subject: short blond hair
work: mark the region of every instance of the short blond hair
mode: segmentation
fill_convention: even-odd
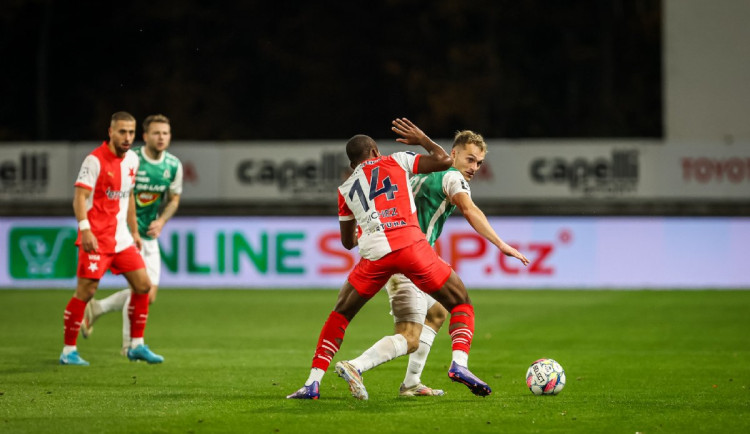
[[[161,114],[155,114],[149,116],[145,118],[142,125],[144,133],[148,132],[149,128],[152,123],[164,123],[170,126],[170,121],[165,115]]]
[[[464,147],[469,144],[473,144],[477,146],[482,152],[487,153],[487,146],[482,135],[474,132],[470,130],[463,130],[461,131],[457,131],[454,137],[453,148],[460,146]]]
[[[127,112],[123,111],[121,111],[114,113],[111,117],[111,125],[114,125],[116,122],[121,121],[129,121],[136,122],[136,120],[134,116]]]

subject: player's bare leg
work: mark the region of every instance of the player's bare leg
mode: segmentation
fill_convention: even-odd
[[[408,322],[400,322],[395,325],[395,334],[384,337],[377,342],[358,357],[347,362],[351,363],[361,374],[388,361],[414,351],[418,348],[419,336],[422,326],[420,323]]]
[[[491,388],[483,381],[474,375],[468,368],[468,358],[474,331],[474,311],[465,286],[454,270],[442,288],[436,292],[430,294],[451,313],[449,331],[452,342],[452,363],[448,374],[451,380],[465,384],[475,395],[484,396],[491,394]]]
[[[424,324],[418,337],[418,348],[413,352],[409,354],[409,361],[407,367],[407,371],[399,392],[400,396],[442,396],[445,391],[438,389],[433,389],[423,384],[421,380],[421,374],[423,370],[432,345],[436,336],[447,316],[448,312],[440,303],[435,302],[427,311]]]
[[[399,387],[399,396],[440,396],[444,394],[443,390],[429,388],[421,383],[420,375],[431,344],[434,340],[435,332],[424,327],[425,319],[433,303],[439,305],[434,299],[421,290],[409,279],[404,275],[400,273],[392,276],[388,281],[385,287],[389,296],[389,302],[394,320],[394,329],[397,334],[401,334],[406,338],[410,360],[404,382]],[[420,341],[428,342],[427,349],[422,350],[420,356],[415,359],[415,354],[420,353],[420,348],[425,347],[425,343]]]
[[[419,348],[419,340],[425,315],[427,310],[426,295],[417,289],[411,281],[401,274],[396,274],[390,278],[386,285],[392,312],[395,321],[394,330],[395,334],[382,338],[356,358],[345,362],[337,362],[337,370],[344,371],[343,376],[348,371],[360,376],[369,370],[381,364],[408,353],[412,353]],[[400,390],[400,396],[432,396],[442,394],[442,391],[435,391],[417,383],[406,389],[402,383]]]

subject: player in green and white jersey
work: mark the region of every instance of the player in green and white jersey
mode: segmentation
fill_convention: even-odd
[[[455,164],[446,171],[414,176],[411,181],[420,226],[432,246],[437,240],[448,217],[458,208],[474,230],[496,246],[504,254],[518,259],[526,266],[530,261],[516,249],[504,242],[496,233],[481,210],[476,206],[471,198],[469,183],[484,161],[487,151],[486,143],[480,134],[468,130],[456,132],[451,154]],[[403,396],[442,396],[444,391],[424,386],[420,378],[432,344],[448,313],[443,306],[427,294],[421,291],[404,275],[398,274],[392,277],[386,285],[395,326],[395,333],[405,336],[410,355],[406,375],[398,393]],[[383,338],[357,358],[348,362],[362,373],[393,358],[393,344]]]
[[[169,119],[162,114],[148,116],[143,123],[143,137],[145,145],[134,150],[141,160],[136,177],[135,193],[136,213],[139,233],[142,239],[142,247],[141,251],[152,286],[149,293],[149,300],[152,304],[155,300],[160,279],[161,260],[159,246],[157,240],[165,224],[177,211],[182,191],[183,168],[179,159],[167,151],[171,141],[171,128]],[[123,349],[130,347],[130,323],[127,312],[130,294],[130,289],[124,289],[102,300],[92,299],[87,305],[81,330],[84,337],[88,337],[92,333],[94,322],[103,314],[114,311],[123,311]]]

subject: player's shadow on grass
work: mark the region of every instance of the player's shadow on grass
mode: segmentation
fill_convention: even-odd
[[[398,407],[400,412],[409,408],[420,409],[424,404],[414,403],[410,403],[402,404],[402,400],[398,398],[388,398],[380,400],[371,400],[363,401],[355,399],[352,397],[334,397],[322,398],[318,401],[302,400],[289,400],[282,396],[276,400],[277,404],[269,405],[263,408],[263,412],[268,413],[309,415],[311,411],[323,411],[329,414],[333,411],[340,412],[354,412],[368,414],[383,414],[384,408],[392,405]]]
[[[419,411],[425,407],[431,407],[442,404],[447,406],[467,402],[474,402],[481,399],[472,395],[447,397],[412,397],[386,396],[371,397],[365,401],[358,400],[348,395],[344,396],[322,396],[318,401],[306,400],[296,400],[288,399],[283,395],[252,395],[250,399],[258,399],[257,406],[267,413],[289,414],[291,413],[304,415],[314,411],[324,411],[328,414],[332,411],[347,412],[351,411],[368,414],[380,414],[392,410],[399,413],[404,412]]]

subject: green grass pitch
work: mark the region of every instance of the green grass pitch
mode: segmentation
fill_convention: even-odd
[[[540,432],[623,433],[750,432],[750,291],[471,291],[478,319],[469,367],[493,387],[493,394],[485,399],[473,396],[464,386],[450,382],[446,374],[450,358],[450,340],[444,329],[437,338],[422,381],[447,391],[446,396],[431,398],[398,398],[397,393],[408,358],[404,357],[378,367],[363,376],[371,399],[357,402],[331,368],[322,382],[320,401],[290,401],[284,398],[305,381],[320,328],[334,304],[336,291],[259,290],[162,290],[151,310],[145,341],[167,361],[157,366],[130,362],[120,355],[120,316],[114,313],[100,319],[90,340],[79,339],[79,350],[91,367],[60,366],[57,361],[62,345],[62,311],[73,291],[0,290],[0,432],[115,433],[149,432],[180,433],[237,432],[268,433],[425,433]],[[393,329],[384,293],[372,300],[351,324],[336,360],[352,358]],[[523,383],[527,366],[541,356],[557,359],[567,371],[567,386],[558,396],[533,396]]]

